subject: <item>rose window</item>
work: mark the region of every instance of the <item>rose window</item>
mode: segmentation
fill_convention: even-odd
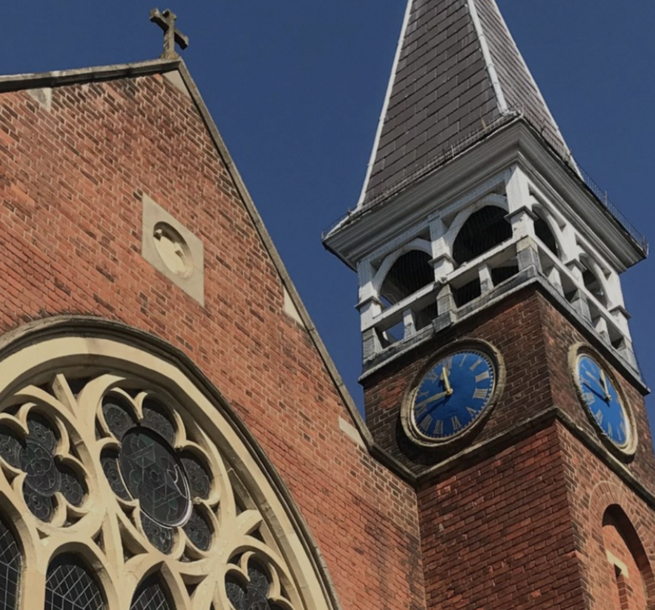
[[[126,394],[112,393],[104,399],[100,424],[101,432],[109,440],[101,458],[103,469],[114,492],[122,504],[132,508],[137,502],[140,509],[137,524],[151,543],[164,553],[170,553],[181,530],[198,550],[208,551],[214,529],[211,518],[212,506],[207,503],[211,489],[210,469],[207,460],[202,457],[197,447],[176,445],[176,439],[182,435],[183,423],[160,401],[150,397],[143,398],[140,406]]]
[[[0,555],[0,599],[7,601],[1,610],[58,610],[62,607],[91,610],[328,610],[308,551],[294,517],[287,515],[291,499],[283,497],[264,465],[264,459],[219,400],[210,399],[178,369],[137,348],[129,348],[163,372],[140,368],[141,375],[134,374],[138,358],[121,361],[126,345],[120,344],[104,369],[102,358],[91,354],[106,338],[87,343],[82,355],[66,354],[67,339],[52,339],[47,349],[33,343],[16,367],[8,356],[2,363],[4,373],[26,365],[36,370],[33,381],[0,386],[0,534],[6,553]],[[15,378],[32,379],[29,367]]]

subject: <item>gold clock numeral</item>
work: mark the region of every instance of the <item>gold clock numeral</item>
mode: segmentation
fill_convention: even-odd
[[[624,422],[621,422],[619,427],[622,432],[624,436],[627,436],[627,431]]]
[[[435,428],[435,434],[440,436],[443,435],[444,424],[443,420],[440,419],[436,421]]]
[[[449,370],[452,368],[453,358],[452,356],[448,356],[443,362],[444,369],[445,368]]]
[[[437,372],[436,369],[432,369],[425,377],[425,379],[429,380],[430,382],[434,382],[438,380],[440,376]]]
[[[428,414],[427,414],[420,420],[420,424],[421,428],[426,429],[431,425],[433,419],[432,415]]]
[[[479,412],[471,407],[467,407],[467,412],[472,416],[470,417],[475,418],[477,415],[478,413]]]
[[[603,414],[601,410],[599,409],[595,414],[595,418],[599,425],[603,424],[602,423],[603,418]]]
[[[455,431],[459,430],[462,426],[457,416],[453,416],[451,419],[451,425],[454,431]]]
[[[592,404],[594,403],[596,399],[594,394],[590,392],[585,392],[584,395],[585,400],[590,404]]]
[[[608,423],[608,436],[612,437],[613,433],[613,431],[611,423]]]
[[[478,374],[475,378],[476,383],[478,383],[481,381],[488,379],[490,375],[489,371],[483,371],[485,372]]]
[[[473,399],[479,399],[483,400],[486,399],[488,393],[488,389],[476,389],[473,394]]]
[[[482,363],[482,359],[479,358],[470,368],[470,371],[474,372],[476,368]]]
[[[463,366],[469,355],[468,353],[465,353],[461,359],[460,362],[459,367],[463,367]]]

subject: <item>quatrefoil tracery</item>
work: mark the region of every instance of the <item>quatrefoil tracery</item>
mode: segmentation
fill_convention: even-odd
[[[197,421],[171,399],[142,382],[103,373],[91,379],[71,379],[59,373],[51,384],[25,386],[0,406],[0,470],[15,493],[14,504],[22,498],[34,518],[38,538],[62,546],[73,540],[107,556],[101,561],[118,589],[125,575],[139,565],[165,565],[170,574],[178,573],[177,582],[167,581],[179,598],[187,600],[181,607],[197,610],[232,607],[237,610],[291,610],[298,605],[289,571],[278,551],[267,542],[271,537],[261,514],[240,482],[231,478],[221,454]]]
[[[99,416],[99,427],[106,440],[101,459],[103,469],[120,504],[128,511],[138,505],[140,509],[133,519],[147,539],[163,553],[172,553],[179,537],[184,537],[199,551],[209,550],[216,526],[214,497],[210,500],[212,489],[209,460],[199,446],[186,440],[186,431],[180,417],[164,406],[162,402],[142,392],[135,401],[126,392],[114,391],[104,398]]]

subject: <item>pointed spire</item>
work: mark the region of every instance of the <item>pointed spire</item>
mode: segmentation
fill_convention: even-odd
[[[565,159],[569,157],[568,149],[554,120],[501,15],[495,0],[409,0],[396,58],[360,203],[365,204],[407,185],[413,178],[462,145],[463,140],[470,144],[508,117],[522,114]]]

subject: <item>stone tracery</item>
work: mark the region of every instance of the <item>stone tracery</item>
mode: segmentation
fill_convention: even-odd
[[[164,585],[171,610],[191,610],[267,608],[273,610],[292,610],[307,607],[295,586],[296,578],[280,551],[279,541],[271,535],[270,510],[266,518],[234,471],[234,454],[229,463],[192,410],[198,406],[183,404],[145,378],[116,375],[113,371],[94,369],[93,377],[80,378],[80,368],[49,373],[46,384],[40,378],[3,397],[0,406],[0,489],[23,518],[32,534],[26,546],[50,548],[49,558],[57,556],[57,550],[74,544],[99,574],[97,583],[109,610],[127,594],[134,605],[146,603],[142,593],[154,577]],[[29,582],[27,572],[18,602],[6,610],[44,607],[45,592]],[[36,495],[46,508],[42,511],[31,495]],[[0,592],[9,600],[12,591]]]

